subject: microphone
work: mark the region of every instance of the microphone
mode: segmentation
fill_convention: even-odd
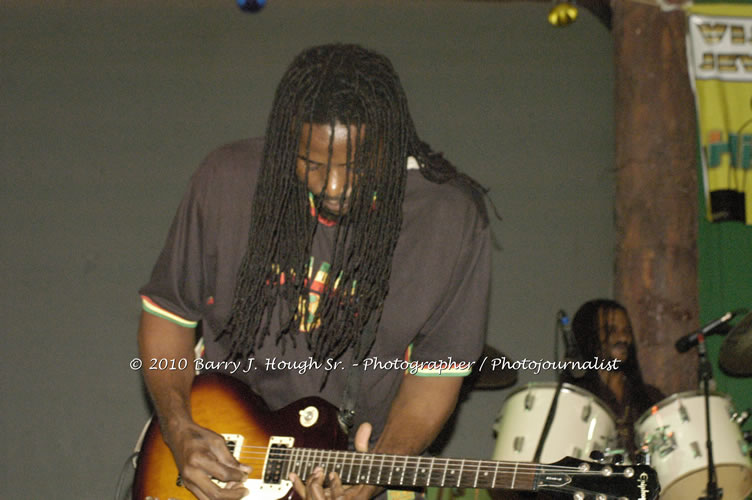
[[[582,367],[584,362],[577,343],[572,332],[569,318],[565,311],[559,310],[557,314],[557,324],[562,333],[565,346],[565,360],[569,365],[568,371],[573,378],[579,379],[585,376],[586,370]]]
[[[726,323],[736,316],[747,312],[743,309],[733,311],[730,311],[726,313],[719,318],[714,320],[697,330],[681,337],[676,341],[675,346],[676,350],[680,353],[683,353],[695,346],[700,342],[702,337],[708,334],[711,335],[718,332],[711,332],[716,328]]]

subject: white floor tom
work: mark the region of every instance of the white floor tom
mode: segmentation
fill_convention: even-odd
[[[615,417],[608,407],[594,395],[578,387],[566,383],[562,385],[555,415],[539,461],[543,463],[555,462],[567,456],[587,459],[593,450],[606,451],[615,445],[616,438]],[[529,383],[508,395],[494,425],[497,436],[493,459],[498,460],[523,461],[533,461],[557,386],[555,382],[548,383]]]
[[[662,487],[661,500],[680,500],[695,499],[703,496],[707,483],[707,460],[705,406],[702,391],[692,391],[672,395],[645,412],[635,424],[635,436],[638,446],[647,446],[650,455],[651,465],[656,471]],[[752,490],[752,461],[749,456],[749,448],[739,427],[732,417],[735,413],[731,397],[714,391],[710,397],[711,436],[713,443],[713,455],[719,485],[723,490],[723,500],[743,500]]]

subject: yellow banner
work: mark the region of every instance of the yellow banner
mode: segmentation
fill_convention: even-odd
[[[698,116],[703,175],[708,219],[712,221],[741,221],[752,226],[752,5],[732,4],[697,5],[689,9],[687,44],[689,69],[694,91]]]

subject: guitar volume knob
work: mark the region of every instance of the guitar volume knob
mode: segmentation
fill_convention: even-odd
[[[299,421],[301,426],[307,428],[311,427],[316,424],[319,418],[319,413],[318,409],[314,406],[309,406],[299,411],[300,420]]]

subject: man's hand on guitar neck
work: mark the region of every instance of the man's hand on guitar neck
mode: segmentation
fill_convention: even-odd
[[[329,473],[329,482],[327,487],[324,486],[324,470],[317,466],[313,471],[305,486],[303,496],[308,500],[343,500],[349,497],[345,493],[345,489],[342,484],[338,475],[334,472]]]
[[[366,500],[378,494],[383,489],[377,486],[365,485],[343,486],[339,477],[336,473],[330,473],[328,482],[325,486],[324,477],[324,471],[317,467],[305,483],[305,485],[297,474],[291,473],[289,478],[292,482],[298,495],[306,500]],[[357,430],[354,441],[355,450],[359,452],[369,452],[368,445],[372,429],[370,423],[363,423]]]

